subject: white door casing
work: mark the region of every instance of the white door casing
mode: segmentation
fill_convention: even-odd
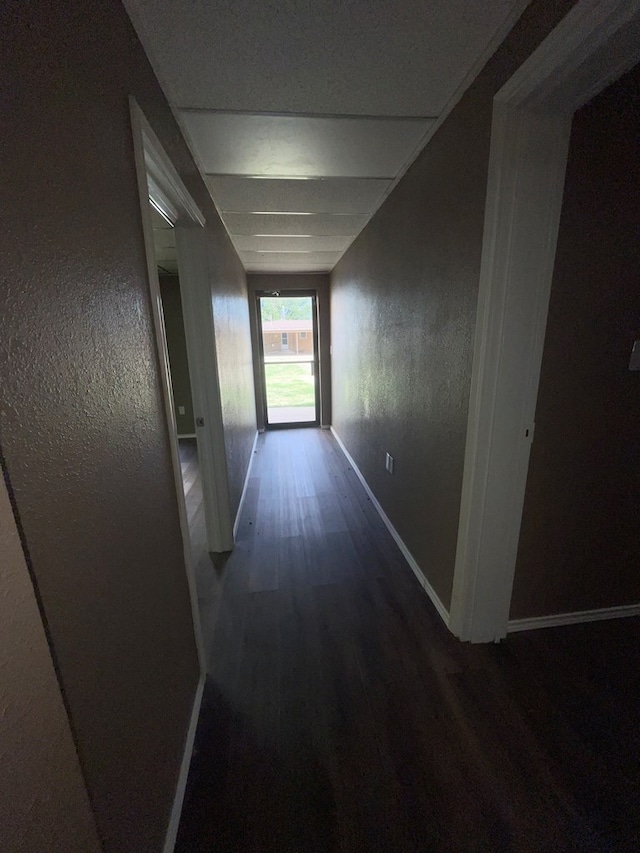
[[[581,0],[504,86],[494,98],[494,105],[474,353],[458,538],[449,627],[460,639],[475,642],[495,641],[506,636],[526,483],[530,448],[534,433],[534,420],[573,112],[640,61],[640,0]]]

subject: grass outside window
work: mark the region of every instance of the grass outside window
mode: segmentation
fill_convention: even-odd
[[[268,407],[276,408],[281,407],[315,407],[315,395],[314,380],[311,363],[296,363],[290,364],[273,363],[265,365],[267,402]]]

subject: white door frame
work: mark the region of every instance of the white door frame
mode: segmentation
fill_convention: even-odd
[[[217,371],[204,217],[184,185],[135,99],[130,97],[130,109],[152,310],[162,387],[186,569],[190,592],[193,618],[202,672],[207,670],[201,634],[198,600],[183,485],[166,337],[154,246],[150,202],[175,226],[189,366],[195,417],[205,424],[196,428],[198,451],[203,488],[205,519],[209,549],[213,551],[229,550],[232,543],[226,464],[220,462],[220,452],[224,456],[224,440]],[[204,300],[205,310],[200,309]]]
[[[496,641],[506,635],[526,484],[546,326],[573,113],[640,60],[640,0],[581,0],[496,95],[494,104],[476,329],[458,539],[449,626],[458,638],[473,642]]]
[[[209,551],[220,552],[232,550],[234,546],[233,528],[228,487],[228,476],[213,311],[209,273],[210,269],[206,239],[203,229],[182,226],[178,224],[175,231],[188,358],[196,422],[196,431]]]

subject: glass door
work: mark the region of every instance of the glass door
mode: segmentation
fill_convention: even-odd
[[[319,400],[316,292],[286,291],[281,294],[275,293],[257,293],[260,350],[263,384],[263,396],[265,408],[265,425],[269,428],[280,428],[294,426],[317,426],[319,422]]]

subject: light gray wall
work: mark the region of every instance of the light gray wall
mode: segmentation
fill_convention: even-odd
[[[120,1],[91,4],[78,0],[26,3],[10,0],[3,7],[2,159],[0,165],[3,275],[0,285],[0,437],[77,742],[79,757],[107,853],[155,853],[162,848],[176,785],[199,672],[153,328],[128,101],[134,95],[206,219],[211,251],[220,259],[212,271],[213,310],[226,317],[228,302],[247,303],[244,272]],[[221,385],[238,389],[239,415],[225,407],[232,490],[239,491],[249,459],[248,433],[253,418],[251,372],[247,357],[249,334],[246,310],[237,310],[227,321],[237,327],[221,365]]]
[[[179,278],[174,275],[160,275],[159,280],[168,353],[169,357],[172,387],[177,429],[179,435],[195,433],[195,426],[183,314]],[[182,416],[179,411],[180,407],[184,407],[185,412]]]
[[[263,290],[315,290],[317,294],[320,381],[321,413],[321,426],[330,426],[332,417],[331,364],[330,348],[331,344],[330,311],[330,276],[326,274],[248,274],[249,304],[254,361],[255,404],[258,427],[264,430],[264,416],[258,348],[258,329],[256,299],[256,292]]]
[[[640,173],[638,167],[638,142],[640,138],[640,66],[574,115],[537,405],[535,438],[532,446],[511,609],[512,619],[639,603],[640,599],[640,429],[640,374],[627,370],[633,342],[640,337]]]
[[[487,64],[423,152],[334,270],[331,279],[333,424],[384,509],[445,606],[450,606],[460,502],[484,215],[493,95],[573,4],[538,0],[530,5],[496,54]],[[383,468],[386,450],[395,457],[395,473],[389,476]]]
[[[2,605],[0,624],[0,705],[2,716],[0,731],[0,844],[4,853],[98,853],[100,845],[59,687],[4,481],[0,478],[0,598]]]

